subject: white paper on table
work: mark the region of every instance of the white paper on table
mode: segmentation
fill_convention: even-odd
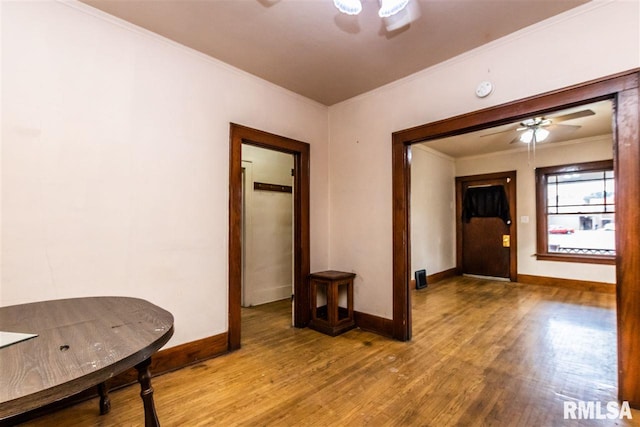
[[[0,331],[0,348],[1,348],[32,338],[37,336],[37,334],[28,333],[24,333],[8,332]]]

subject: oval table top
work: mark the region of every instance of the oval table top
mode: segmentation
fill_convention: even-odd
[[[0,307],[0,331],[39,334],[33,338],[0,348],[0,421],[67,397],[96,385],[148,359],[168,341],[173,333],[173,316],[169,312],[142,299],[123,297],[89,297],[46,301],[4,307]]]

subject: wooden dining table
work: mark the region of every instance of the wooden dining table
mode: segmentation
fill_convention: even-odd
[[[36,334],[38,336],[0,348],[0,425],[11,425],[12,418],[48,404],[58,401],[95,386],[99,386],[100,396],[100,413],[109,412],[110,404],[107,389],[104,385],[107,380],[133,367],[137,369],[144,409],[145,426],[160,426],[154,405],[149,368],[152,355],[168,342],[173,333],[173,316],[167,311],[142,299],[126,297],[112,297],[104,296],[54,300],[0,307],[0,331]]]

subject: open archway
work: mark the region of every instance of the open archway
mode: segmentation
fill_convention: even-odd
[[[410,191],[410,156],[412,144],[488,128],[524,119],[531,116],[602,100],[610,99],[614,106],[614,162],[616,181],[616,245],[617,251],[616,264],[619,394],[620,400],[625,400],[635,407],[640,407],[640,350],[637,333],[640,328],[640,303],[636,297],[640,292],[640,247],[637,243],[640,237],[640,222],[637,217],[640,204],[640,94],[638,69],[629,72],[604,78],[529,98],[431,123],[394,133],[392,142],[393,208],[393,335],[398,340],[411,340],[411,305],[409,288],[410,270],[410,222],[409,213]]]

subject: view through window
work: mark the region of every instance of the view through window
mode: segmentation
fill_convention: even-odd
[[[613,258],[615,254],[615,184],[613,168],[613,161],[593,162],[536,169],[538,201],[544,201],[542,216],[538,218],[540,226],[538,232],[539,254],[585,257],[598,257]]]

